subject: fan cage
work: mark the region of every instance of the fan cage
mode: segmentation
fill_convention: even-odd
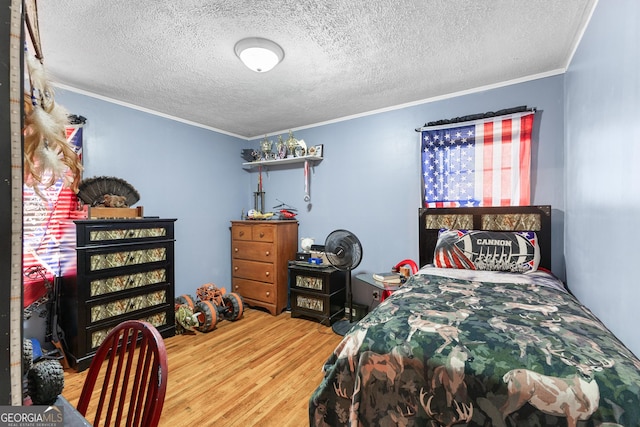
[[[341,270],[352,270],[358,266],[362,258],[362,246],[358,238],[351,232],[347,230],[339,229],[330,233],[325,242],[325,253],[328,260],[333,266]]]

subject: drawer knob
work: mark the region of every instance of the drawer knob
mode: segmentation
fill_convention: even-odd
[[[266,273],[265,271],[265,275],[268,277],[270,274],[271,273],[267,271]]]
[[[245,232],[244,234],[244,231],[240,231],[239,234],[239,236],[244,236]]]
[[[259,234],[260,238],[264,237],[264,232],[260,232]]]
[[[268,256],[270,255],[270,251],[265,251],[265,255]]]
[[[236,271],[240,268],[236,266],[235,268],[234,266],[234,271]]]
[[[235,285],[235,290],[239,290],[239,286],[237,285]]]
[[[268,290],[266,293],[267,298],[269,295],[270,297],[270,293]]]
[[[240,250],[238,248],[234,248],[234,250],[236,253]]]

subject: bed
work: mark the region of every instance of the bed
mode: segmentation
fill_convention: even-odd
[[[310,425],[315,426],[570,426],[640,426],[640,361],[584,306],[551,273],[551,208],[547,206],[419,209],[420,270],[399,289],[355,325],[331,354],[323,367],[324,378],[309,400]],[[493,237],[518,234],[519,247],[507,261],[501,246],[509,245],[504,239]],[[479,236],[475,243],[495,243],[490,253],[469,244],[468,234]],[[480,253],[480,260],[472,258],[473,265],[465,265],[465,255]],[[446,242],[447,235],[458,243]]]

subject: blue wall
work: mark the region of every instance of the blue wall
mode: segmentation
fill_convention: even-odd
[[[197,287],[209,282],[228,284],[230,275],[229,219],[239,217],[246,198],[244,189],[247,178],[237,161],[242,140],[219,133],[182,123],[65,90],[59,89],[56,93],[56,100],[70,112],[88,118],[84,130],[84,177],[103,176],[115,176],[126,180],[138,190],[141,196],[138,206],[144,206],[144,215],[178,219],[175,225],[176,239],[176,292],[194,294]]]
[[[640,217],[640,108],[640,29],[640,4],[635,0],[621,0],[616,2],[600,1],[565,77],[566,121],[565,140],[566,152],[566,213],[565,228],[567,271],[568,282],[574,292],[636,355],[640,355],[640,335],[636,329],[640,321],[640,311],[635,304],[640,298],[638,267],[640,251],[635,233]]]
[[[563,76],[554,76],[437,101],[295,131],[295,136],[310,145],[324,144],[324,160],[311,169],[311,203],[304,202],[304,176],[302,164],[279,166],[262,172],[267,208],[272,208],[282,201],[298,209],[299,237],[313,237],[320,244],[333,229],[344,228],[355,233],[364,245],[364,258],[355,273],[385,270],[404,258],[418,259],[418,211],[421,201],[419,134],[414,130],[429,121],[523,105],[537,108],[533,155],[533,204],[550,204],[553,208],[554,224],[553,271],[563,279],[565,274],[562,237],[564,225],[563,162]],[[193,293],[197,287],[209,281],[227,289],[230,283],[229,220],[241,218],[241,211],[253,208],[253,192],[257,188],[258,170],[242,168],[241,148],[258,147],[258,141],[246,141],[60,89],[56,99],[71,112],[88,117],[85,133],[85,177],[111,175],[126,179],[140,191],[145,214],[177,218],[176,273],[176,294]],[[355,302],[372,304],[371,288],[354,282]]]

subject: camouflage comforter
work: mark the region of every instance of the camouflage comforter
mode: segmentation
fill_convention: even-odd
[[[593,314],[562,288],[562,284],[543,272],[522,275],[454,270],[431,269],[428,273],[415,276],[362,320],[347,334],[323,367],[325,376],[309,401],[310,426],[449,426],[453,425],[488,426],[640,426],[640,361],[613,336]],[[448,277],[452,272],[459,277]]]

